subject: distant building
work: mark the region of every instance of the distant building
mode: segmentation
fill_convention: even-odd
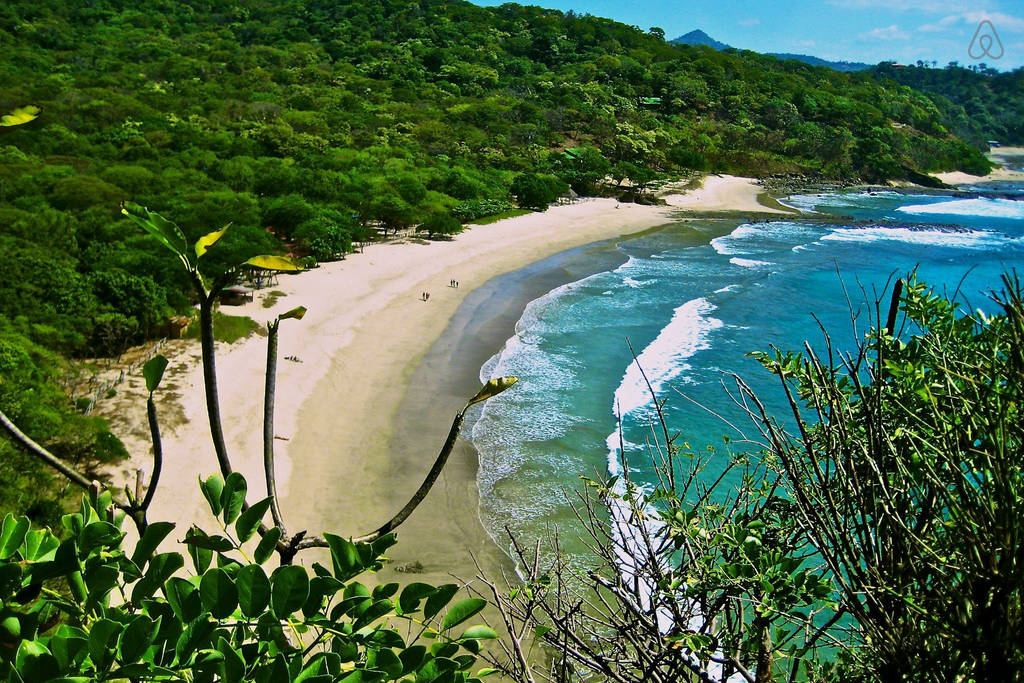
[[[1001,142],[993,140],[990,140],[986,142],[988,144],[990,148],[997,148],[1001,146]]]

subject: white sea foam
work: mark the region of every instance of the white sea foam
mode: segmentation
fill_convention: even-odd
[[[740,246],[744,240],[757,234],[759,226],[752,224],[742,224],[735,229],[728,235],[712,239],[710,243],[717,253],[721,255],[745,254],[750,252]]]
[[[732,284],[715,290],[715,293],[725,293],[735,291],[741,288],[739,284]]]
[[[723,325],[720,321],[707,315],[716,308],[706,299],[700,298],[689,301],[676,309],[671,320],[629,366],[615,394],[615,405],[624,416],[651,403],[651,396],[643,376],[643,372],[656,392],[667,382],[677,377],[691,367],[684,361],[700,350],[708,348],[708,336],[711,331]]]
[[[711,331],[722,326],[722,322],[708,315],[716,308],[706,299],[700,298],[689,301],[676,309],[670,322],[628,367],[615,394],[613,411],[618,418],[651,403],[652,398],[639,368],[644,370],[656,394],[664,384],[691,368],[685,361],[700,350],[708,348],[708,336]],[[664,526],[652,509],[638,519],[626,498],[627,489],[623,469],[622,449],[628,453],[640,450],[636,445],[622,441],[617,429],[606,437],[609,475],[618,477],[613,490],[618,495],[610,497],[608,502],[612,542],[618,568],[628,584],[637,585],[641,607],[654,613],[660,629],[664,632],[681,625],[674,624],[671,609],[654,602],[655,586],[646,578],[644,566],[664,559],[650,556],[643,540],[644,530],[653,540],[661,536]],[[703,625],[703,618],[696,609],[692,609],[690,623],[685,627],[698,631]],[[721,666],[713,663],[707,668],[712,677],[721,678]],[[649,491],[649,487],[641,487],[640,492]]]
[[[884,241],[897,241],[922,245],[972,249],[991,249],[1021,241],[1001,233],[981,230],[961,231],[953,231],[933,229],[914,229],[878,226],[865,228],[836,228],[829,234],[822,237],[820,241],[838,241],[866,243]]]
[[[754,268],[772,265],[772,263],[768,261],[749,259],[745,259],[737,257],[730,258],[730,263],[741,267]]]
[[[898,207],[898,211],[915,215],[935,214],[991,217],[1006,218],[1024,218],[1024,202],[999,198],[976,198],[972,199],[957,199],[942,202],[925,204],[914,204]]]

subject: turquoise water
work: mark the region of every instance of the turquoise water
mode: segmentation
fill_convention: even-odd
[[[504,348],[484,365],[480,376],[518,375],[521,383],[488,403],[471,431],[480,459],[481,518],[502,546],[506,526],[528,541],[549,538],[556,524],[571,553],[587,553],[573,538],[574,519],[570,504],[582,475],[601,478],[618,471],[617,415],[622,415],[624,445],[635,480],[651,480],[647,450],[653,406],[629,345],[666,407],[668,425],[695,448],[714,445],[719,465],[728,458],[722,436],[739,437],[729,426],[681,397],[681,392],[744,428],[749,426],[724,389],[725,372],[741,374],[778,415],[786,412],[774,379],[744,354],[771,346],[798,351],[806,338],[817,344],[822,338],[813,313],[840,347],[863,335],[869,324],[866,300],[887,294],[887,283],[916,267],[921,278],[950,292],[958,288],[974,308],[992,309],[986,293],[999,286],[999,273],[1021,265],[1024,254],[1024,203],[1006,197],[1021,188],[1002,186],[997,194],[972,198],[859,192],[792,196],[785,201],[809,217],[754,223],[711,221],[686,222],[608,248],[621,251],[622,265],[558,288],[529,304]],[[851,322],[850,303],[859,316]]]

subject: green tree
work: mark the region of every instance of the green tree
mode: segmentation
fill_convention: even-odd
[[[569,185],[553,175],[530,173],[522,173],[515,177],[511,185],[510,190],[521,207],[539,210],[543,210],[550,204],[568,192]]]
[[[449,236],[459,233],[463,228],[462,224],[450,212],[437,210],[429,213],[417,228],[417,232],[426,232],[431,239],[437,236]]]

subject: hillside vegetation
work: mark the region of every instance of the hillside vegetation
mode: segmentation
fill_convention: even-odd
[[[457,1],[220,0],[131,3],[121,0],[69,3],[59,0],[10,0],[0,5],[0,114],[31,104],[43,110],[38,120],[0,130],[0,247],[5,265],[0,285],[0,401],[6,411],[49,416],[32,425],[32,436],[48,444],[61,440],[68,456],[108,457],[90,422],[81,439],[66,427],[79,419],[52,385],[65,356],[112,354],[155,333],[169,314],[188,308],[187,287],[153,240],[129,228],[117,209],[126,198],[173,218],[191,239],[232,221],[235,227],[210,255],[225,264],[276,249],[327,258],[382,230],[424,224],[432,235],[458,229],[456,224],[514,208],[542,206],[569,185],[580,193],[614,193],[625,179],[643,187],[655,178],[695,170],[742,173],[807,172],[834,178],[881,180],[956,168],[981,174],[990,168],[981,153],[950,133],[960,110],[903,86],[747,53],[723,54],[703,46],[668,46],[660,29],[643,30],[602,19],[514,5],[488,9]],[[27,476],[24,497],[0,501],[0,508],[25,508],[51,493]],[[8,445],[0,444],[2,460],[10,463]]]
[[[999,72],[982,64],[973,68],[965,68],[953,62],[942,68],[928,68],[922,62],[915,66],[897,66],[890,62],[883,62],[872,70],[883,81],[888,79],[928,94],[952,117],[951,130],[961,137],[980,145],[989,140],[995,140],[1005,144],[1024,145],[1024,67],[1008,72]],[[947,100],[952,106],[944,105]]]

